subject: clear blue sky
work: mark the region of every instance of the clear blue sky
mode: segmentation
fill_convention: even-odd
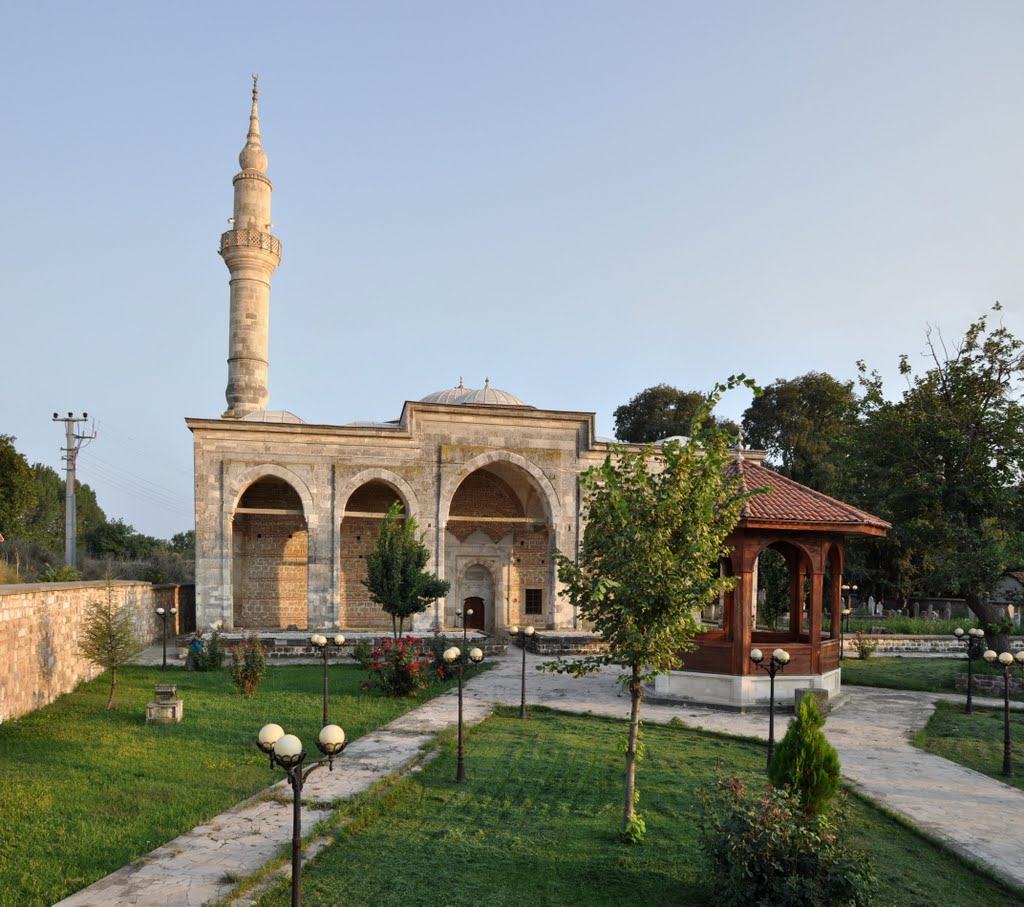
[[[274,278],[271,304],[270,405],[318,423],[397,418],[404,401],[456,383],[492,383],[537,406],[596,412],[600,434],[613,434],[613,408],[655,382],[699,390],[741,370],[765,383],[819,369],[849,379],[861,357],[893,381],[899,352],[918,360],[927,323],[954,337],[999,299],[1011,330],[1024,335],[1024,270],[1024,3],[1007,2],[581,2],[151,3],[5,3],[0,14],[0,117],[4,135],[0,276],[4,354],[0,432],[15,435],[26,457],[60,468],[61,430],[50,413],[88,410],[100,435],[81,456],[80,478],[94,487],[107,514],[162,538],[192,526],[191,437],[182,420],[221,414],[226,380],[228,274],[215,250],[233,205],[231,184],[247,125],[250,72],[261,74],[260,109],[283,261]],[[737,395],[723,409],[737,417],[749,401]]]

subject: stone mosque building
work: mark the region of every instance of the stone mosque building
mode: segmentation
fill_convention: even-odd
[[[578,617],[559,595],[553,552],[575,552],[581,533],[580,473],[603,461],[611,443],[596,437],[594,413],[539,409],[485,381],[480,389],[457,385],[405,403],[396,421],[311,425],[289,412],[267,410],[270,279],[281,259],[281,244],[271,233],[271,186],[262,147],[255,80],[249,129],[234,186],[233,226],[221,236],[220,251],[230,273],[230,301],[227,408],[220,418],[187,418],[194,440],[196,544],[197,623],[204,627],[220,622],[225,628],[387,630],[391,619],[372,603],[363,584],[365,556],[375,544],[380,520],[394,501],[416,520],[432,556],[429,569],[452,584],[448,596],[415,620],[414,630],[459,627],[456,611],[473,610],[468,626],[492,633],[527,623],[551,630],[580,630]],[[777,643],[756,629],[757,556],[768,546],[781,551],[791,570],[791,621],[785,639],[794,653],[793,674],[838,677],[839,633],[835,617],[840,602],[845,538],[886,533],[884,521],[779,476],[762,466],[763,453],[743,450],[733,464],[749,487],[771,484],[773,492],[754,498],[737,528],[723,569],[737,577],[737,588],[725,598],[721,630],[707,634],[691,670],[735,675],[732,681],[753,682],[748,654],[752,643]]]

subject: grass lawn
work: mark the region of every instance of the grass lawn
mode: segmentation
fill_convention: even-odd
[[[939,702],[935,712],[926,725],[914,735],[913,743],[920,748],[1024,790],[1024,712],[1015,709],[1010,711],[1011,757],[1015,774],[1008,779],[1001,774],[1004,746],[1004,717],[1002,709],[980,709],[975,707],[971,715],[965,714],[962,704]]]
[[[968,671],[966,657],[953,658],[937,657],[887,657],[873,656],[869,659],[845,658],[841,663],[843,684],[873,686],[886,688],[932,692],[954,693],[954,674]],[[980,659],[974,659],[974,674],[1001,676],[1001,671],[990,666]]]
[[[253,742],[261,726],[273,720],[301,737],[313,753],[322,713],[322,666],[273,666],[252,701],[238,695],[227,672],[198,673],[133,666],[120,670],[115,709],[104,711],[110,678],[106,674],[40,710],[0,726],[0,761],[4,770],[0,790],[0,905],[18,907],[48,906],[281,779],[281,771],[272,770]],[[392,720],[430,697],[396,700],[359,689],[366,673],[352,665],[330,666],[330,717],[354,739]],[[145,704],[152,699],[155,683],[176,683],[184,705],[184,721],[173,725],[145,724]]]
[[[456,785],[454,744],[448,739],[440,756],[406,779],[350,807],[351,823],[338,825],[337,840],[322,851],[303,873],[303,902],[306,907],[389,907],[568,905],[702,905],[715,903],[714,881],[702,871],[695,833],[700,814],[695,789],[712,786],[717,772],[763,780],[764,745],[681,727],[645,726],[646,757],[639,767],[640,810],[647,821],[648,839],[642,846],[624,846],[615,837],[622,815],[624,721],[561,714],[534,708],[525,723],[507,708],[468,733],[466,755],[467,783]],[[882,884],[878,904],[960,907],[1020,905],[1024,892],[1010,890],[965,865],[954,856],[863,801],[852,798],[850,813],[858,842],[874,855]],[[260,907],[282,907],[289,903],[287,883],[279,883],[259,900]]]

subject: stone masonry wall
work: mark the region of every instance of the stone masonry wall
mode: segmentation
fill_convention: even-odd
[[[85,680],[91,679],[100,673],[100,668],[77,654],[88,602],[102,599],[107,593],[106,581],[90,582],[8,585],[0,588],[0,721],[10,720],[47,704]],[[159,642],[163,626],[155,612],[157,607],[173,608],[179,586],[154,587],[142,582],[114,581],[111,591],[119,605],[128,605],[133,612],[136,635],[148,644]],[[168,637],[177,634],[178,614],[168,621]]]
[[[235,531],[240,557],[238,582],[235,591],[234,623],[236,627],[253,628],[280,628],[293,625],[301,629],[307,628],[307,559],[308,535],[304,518],[298,516],[242,514],[235,518]]]

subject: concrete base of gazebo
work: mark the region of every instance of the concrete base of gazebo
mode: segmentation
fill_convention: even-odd
[[[681,704],[743,712],[768,710],[770,695],[770,679],[763,671],[757,674],[735,675],[686,671],[675,671],[658,677],[645,693],[645,701],[657,704]],[[831,707],[837,706],[841,687],[840,670],[836,669],[822,674],[778,674],[775,679],[775,709],[782,711],[793,711],[795,707],[795,695],[798,690],[814,689],[826,691]]]

